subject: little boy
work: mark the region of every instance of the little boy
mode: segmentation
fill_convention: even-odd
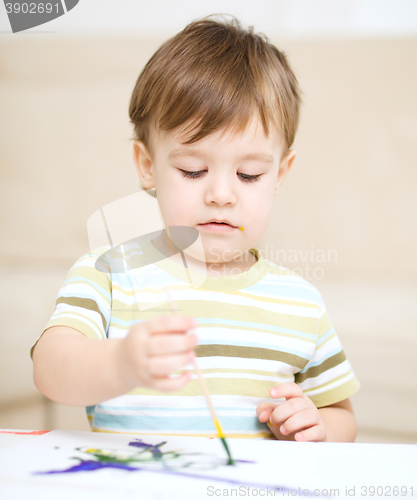
[[[295,152],[290,149],[297,129],[300,101],[298,83],[284,55],[269,43],[268,39],[243,28],[238,21],[216,21],[210,17],[194,22],[159,48],[140,74],[131,98],[129,113],[135,132],[133,158],[144,190],[154,188],[165,226],[187,226],[199,231],[206,259],[201,264],[208,275],[202,286],[195,288],[183,280],[179,265],[169,261],[170,244],[165,233],[134,248],[145,264],[137,270],[135,285],[125,273],[100,272],[95,264],[103,251],[91,251],[76,262],[59,292],[55,311],[33,351],[35,385],[50,399],[67,404],[86,405],[92,431],[205,436],[216,436],[207,405],[193,370],[184,370],[196,356],[227,437],[262,437],[301,441],[355,441],[356,424],[349,398],[360,386],[343,351],[318,290],[295,273],[263,258],[255,246],[269,225],[274,197],[294,162]],[[158,307],[142,310],[136,306],[138,295],[157,304],[168,286],[181,312],[178,317]]]

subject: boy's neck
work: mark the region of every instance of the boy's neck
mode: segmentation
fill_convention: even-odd
[[[207,274],[210,276],[214,276],[218,277],[223,276],[235,276],[244,272],[248,270],[257,262],[257,258],[251,252],[247,251],[245,255],[243,255],[241,260],[235,261],[231,261],[224,263],[206,263]]]
[[[219,262],[213,263],[203,262],[193,259],[193,269],[198,272],[202,273],[206,272],[208,276],[219,277],[235,275],[242,273],[248,270],[257,262],[257,258],[251,252],[247,251],[243,258],[239,260],[220,263]],[[167,244],[162,234],[153,240],[152,243],[158,251],[167,257],[170,257],[173,262],[183,265],[183,262],[180,254],[176,253],[172,256],[169,244]],[[191,258],[188,254],[186,258]]]

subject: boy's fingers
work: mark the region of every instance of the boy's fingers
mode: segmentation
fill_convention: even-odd
[[[292,416],[297,413],[304,411],[307,407],[304,398],[297,397],[289,399],[282,404],[278,405],[271,415],[270,418],[270,422],[274,425],[279,425],[285,422]]]
[[[173,353],[177,353],[186,351],[193,350],[198,343],[197,336],[193,335],[175,334],[170,334],[152,335],[149,340],[148,354],[152,356],[155,355],[161,355]]]
[[[191,372],[186,372],[178,376],[172,378],[168,377],[158,377],[153,380],[151,388],[165,392],[169,392],[179,390],[183,388],[190,381],[191,377]]]
[[[178,332],[186,332],[186,331],[197,327],[199,325],[195,319],[183,316],[173,315],[168,315],[166,316],[161,316],[145,322],[147,329],[149,334],[159,333]]]
[[[186,353],[175,355],[157,356],[150,358],[149,363],[149,372],[151,376],[166,376],[173,372],[182,368],[191,362],[192,362],[195,356],[193,352],[186,352]]]
[[[304,395],[303,391],[298,385],[293,382],[286,382],[288,383],[283,383],[276,386],[271,389],[270,392],[271,397],[276,398],[284,398],[288,399],[296,397],[303,397]]]
[[[303,411],[295,414],[286,420],[280,428],[280,432],[284,435],[286,435],[312,427],[319,424],[318,416],[314,410],[309,410],[307,409]]]
[[[258,418],[261,422],[268,422],[271,414],[278,405],[278,404],[275,403],[266,402],[259,404],[258,407],[257,406],[256,411]]]
[[[326,440],[326,433],[324,427],[319,425],[317,425],[306,429],[301,432],[297,432],[294,437],[295,441],[307,441],[320,442]]]

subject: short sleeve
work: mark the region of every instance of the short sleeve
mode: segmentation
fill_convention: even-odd
[[[295,374],[295,382],[300,386],[303,391],[314,403],[318,407],[330,405],[347,398],[354,394],[360,388],[360,384],[354,373],[350,364],[345,354],[340,341],[330,320],[322,299],[321,300],[321,314],[319,322],[317,342],[312,356],[304,368],[299,372]]]
[[[53,326],[65,326],[73,328],[79,331],[89,338],[102,340],[106,338],[110,322],[112,297],[111,290],[111,275],[108,265],[100,259],[103,249],[99,249],[94,252],[88,253],[78,259],[71,269],[58,293],[55,310],[45,328],[30,350],[31,357],[34,347],[44,331]]]

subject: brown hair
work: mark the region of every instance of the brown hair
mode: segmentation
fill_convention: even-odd
[[[152,123],[157,130],[168,132],[188,122],[187,132],[194,133],[184,144],[191,144],[217,130],[231,126],[238,132],[243,131],[255,111],[259,112],[265,133],[268,137],[271,122],[282,134],[288,149],[293,143],[299,120],[300,92],[297,80],[290,67],[284,54],[271,44],[265,34],[254,34],[252,26],[245,30],[233,15],[231,21],[217,22],[208,16],[190,24],[160,47],[147,63],[139,76],[132,94],[129,109],[130,120],[134,127],[135,139],[143,141],[150,149],[149,130]]]

